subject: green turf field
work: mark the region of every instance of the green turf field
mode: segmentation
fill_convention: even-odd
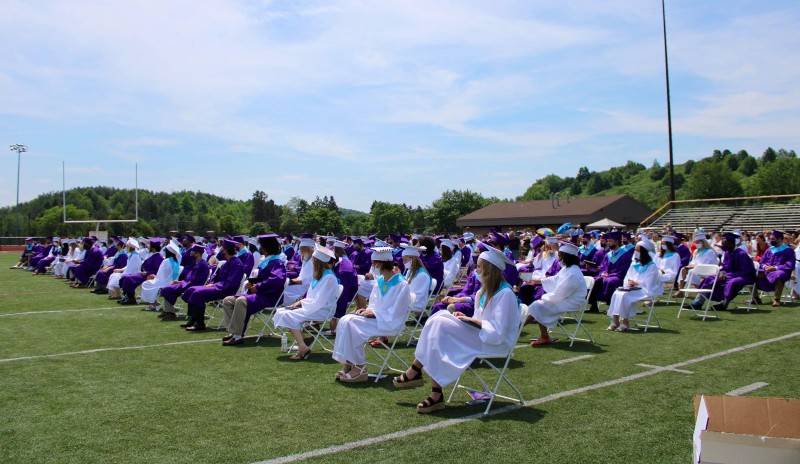
[[[8,269],[18,255],[0,255],[0,462],[250,463],[337,447],[309,457],[316,462],[609,462],[685,463],[690,461],[694,394],[720,394],[761,381],[770,384],[748,395],[800,398],[800,306],[793,304],[751,313],[736,311],[721,313],[721,320],[704,322],[684,316],[676,320],[676,305],[657,307],[664,328],[646,333],[607,333],[607,317],[589,313],[586,323],[597,344],[577,343],[571,349],[563,340],[549,347],[517,349],[509,374],[532,406],[517,409],[502,401],[494,407],[503,413],[479,418],[482,407],[463,404],[468,398],[462,391],[443,413],[425,416],[415,413],[415,404],[427,397],[428,389],[396,390],[388,379],[376,384],[343,385],[332,380],[338,366],[327,353],[314,353],[306,362],[292,363],[279,349],[281,341],[269,338],[236,347],[221,347],[219,332],[188,333],[178,328],[179,322],[162,322],[141,307],[121,307],[85,290],[73,290],[54,278]],[[692,374],[636,366],[641,363],[661,367],[673,365]],[[794,336],[733,352],[727,350],[788,335]],[[552,362],[587,354],[593,357],[557,365]],[[523,343],[539,330],[530,325],[519,342]],[[410,362],[413,348],[402,348],[399,354]],[[591,385],[589,391],[573,391]]]

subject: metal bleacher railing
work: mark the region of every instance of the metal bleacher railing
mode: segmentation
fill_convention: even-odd
[[[800,228],[800,194],[786,195],[687,200],[668,202],[641,223],[641,227],[663,228],[668,225],[677,230],[690,230],[700,227],[712,231],[739,229],[753,231],[773,229],[793,229]]]

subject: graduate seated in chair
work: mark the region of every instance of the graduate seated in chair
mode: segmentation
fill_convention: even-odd
[[[539,298],[532,302],[529,315],[526,323],[537,322],[540,329],[540,336],[532,342],[530,346],[537,346],[550,344],[554,341],[549,337],[549,330],[556,327],[560,318],[565,312],[574,311],[582,306],[586,296],[586,283],[579,266],[579,248],[571,243],[562,243],[559,248],[558,255],[558,270],[556,274],[542,278],[540,282],[542,294]]]
[[[148,275],[146,280],[141,284],[141,292],[140,297],[143,302],[148,303],[146,310],[155,311],[158,309],[157,298],[160,290],[178,279],[180,274],[180,266],[181,254],[180,249],[176,243],[170,242],[164,249],[164,255],[165,259],[162,260],[155,275]]]
[[[299,251],[296,255],[295,261],[293,265],[287,264],[287,275],[290,279],[289,285],[284,292],[283,304],[290,304],[295,302],[302,298],[307,292],[313,277],[313,266],[312,255],[316,246],[311,234],[304,234],[299,246]],[[297,262],[299,260],[299,268]]]
[[[196,244],[189,247],[185,254],[194,260],[194,264],[191,268],[190,272],[186,274],[183,280],[174,281],[170,284],[163,287],[160,292],[163,302],[163,308],[158,317],[165,321],[172,321],[177,319],[177,310],[175,306],[178,298],[189,288],[203,285],[207,282],[210,271],[208,262],[203,259],[204,249],[201,245]]]
[[[698,233],[693,236],[693,242],[695,249],[689,264],[681,269],[678,287],[684,289],[689,271],[698,265],[703,264],[719,265],[719,258],[711,246],[704,233]],[[703,280],[699,277],[693,276],[692,281],[688,284],[693,287],[697,287]],[[684,295],[680,291],[675,294],[676,298],[680,298]]]
[[[483,288],[478,292],[473,318],[460,312],[450,313],[442,310],[429,318],[421,334],[415,353],[415,360],[406,372],[392,380],[395,388],[410,388],[424,385],[423,368],[431,378],[431,395],[417,406],[417,413],[429,413],[443,409],[446,403],[441,389],[455,382],[479,355],[503,355],[515,346],[519,332],[520,314],[517,299],[510,284],[503,278],[503,270],[514,263],[501,251],[490,247],[480,254],[476,271]]]
[[[616,289],[624,284],[624,277],[630,266],[633,254],[633,251],[626,246],[620,246],[623,235],[619,232],[612,232],[605,233],[604,236],[608,249],[598,270],[598,274],[595,278],[595,284],[589,298],[590,307],[588,312],[599,312],[597,304],[600,300],[609,304],[612,296]]]
[[[184,291],[181,297],[188,305],[188,321],[180,326],[188,331],[202,331],[206,329],[205,320],[205,313],[206,303],[223,299],[228,296],[234,295],[238,290],[244,275],[243,264],[236,255],[238,248],[237,242],[225,238],[222,248],[223,257],[226,262],[217,271],[212,282],[204,285],[190,287]]]
[[[655,244],[649,240],[642,240],[636,244],[632,262],[624,278],[622,286],[616,289],[611,298],[607,314],[611,319],[611,324],[606,330],[611,331],[623,332],[630,329],[630,319],[636,315],[638,302],[646,298],[655,298],[663,293],[663,282],[660,277],[660,270],[652,259],[651,254],[655,254]]]
[[[116,251],[110,261],[109,265],[102,267],[97,273],[95,277],[95,288],[91,293],[100,294],[109,294],[108,285],[110,277],[114,272],[121,272],[126,267],[128,260],[128,255],[125,249],[125,242],[117,241],[112,245]]]
[[[757,290],[766,291],[774,291],[772,307],[777,307],[781,306],[781,298],[785,284],[790,278],[795,266],[795,251],[790,247],[784,243],[784,235],[782,231],[774,230],[770,233],[769,240],[769,247],[764,254],[759,264],[759,269],[757,275]],[[754,298],[758,304],[761,304],[760,297],[758,291],[754,294]]]
[[[35,254],[34,247],[38,243],[38,239],[33,237],[29,237],[25,239],[25,246],[23,250],[17,263],[9,268],[14,269],[25,269],[28,265],[30,258]]]
[[[344,316],[349,305],[358,291],[358,280],[356,271],[353,264],[348,257],[346,242],[337,239],[334,243],[334,252],[338,261],[333,266],[333,271],[343,288],[343,290],[337,302],[337,307],[333,319],[330,323],[330,329],[323,333],[327,336],[335,336],[336,328],[338,324],[338,320]]]
[[[138,287],[148,279],[154,278],[164,258],[160,252],[163,239],[159,238],[150,238],[147,252],[148,256],[142,261],[140,272],[136,273],[123,275],[120,279],[119,284],[123,294],[123,298],[116,303],[123,305],[137,305],[135,292]],[[141,248],[138,254],[142,254]]]
[[[223,298],[223,312],[227,334],[223,339],[223,346],[230,346],[243,344],[248,322],[253,314],[276,305],[284,290],[286,275],[285,265],[280,258],[281,247],[276,234],[259,235],[256,240],[266,258],[258,264],[256,277],[249,279],[245,286],[245,293]]]
[[[59,237],[54,237],[52,240],[52,246],[44,257],[38,261],[33,271],[33,275],[38,275],[45,274],[55,261],[57,257],[62,255],[62,249]]]
[[[115,269],[108,278],[107,285],[110,300],[119,300],[122,298],[121,294],[122,290],[120,286],[120,282],[121,278],[127,275],[132,275],[137,274],[141,271],[142,259],[139,250],[139,243],[136,238],[131,237],[125,243],[127,256],[126,265],[123,269]]]
[[[379,274],[371,293],[367,307],[361,307],[339,320],[332,358],[343,365],[342,369],[336,374],[336,378],[343,382],[366,382],[368,378],[365,349],[367,341],[373,337],[392,336],[398,333],[405,323],[409,312],[410,294],[409,285],[401,274],[393,272],[396,268],[391,247],[377,247],[372,249],[371,257],[373,266]]]
[[[661,242],[661,250],[653,256],[653,261],[658,269],[662,283],[673,283],[676,279],[681,266],[681,258],[676,249],[674,244],[675,238],[672,236],[663,236]]]
[[[287,327],[298,347],[297,354],[289,358],[294,361],[305,360],[312,352],[303,339],[302,330],[303,324],[308,321],[319,321],[325,319],[337,303],[336,296],[339,283],[332,269],[336,257],[332,250],[318,245],[312,255],[312,265],[313,269],[312,280],[306,297],[286,307],[277,309],[274,318],[274,326],[279,327]]]
[[[756,280],[756,271],[752,260],[747,252],[736,246],[737,235],[730,232],[722,234],[720,248],[724,251],[719,276],[720,281],[714,287],[716,276],[705,277],[698,287],[704,289],[715,287],[710,299],[719,303],[712,307],[717,311],[726,310],[729,304],[745,286],[754,284]],[[691,307],[696,310],[700,310],[706,297],[699,294],[696,299],[691,303]]]
[[[99,247],[95,245],[95,241],[91,237],[87,237],[82,241],[82,246],[85,253],[82,259],[75,260],[76,265],[72,270],[72,274],[76,282],[72,286],[72,288],[86,288],[89,281],[97,272],[101,267],[103,260],[103,255]]]

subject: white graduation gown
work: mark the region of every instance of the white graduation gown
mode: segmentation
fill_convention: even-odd
[[[127,265],[121,273],[115,272],[110,275],[107,288],[111,289],[120,287],[119,282],[122,276],[125,275],[137,274],[141,272],[141,266],[143,261],[139,253],[135,252],[129,255]]]
[[[57,258],[56,263],[54,267],[54,276],[63,276],[66,272],[69,267],[73,267],[76,265],[72,262],[76,259],[78,259],[81,254],[80,248],[75,248],[70,250],[69,250],[65,256]]]
[[[444,288],[448,288],[453,285],[453,283],[460,269],[460,259],[454,257],[447,261],[444,265]]]
[[[290,284],[285,291],[283,300],[284,304],[292,304],[304,296],[308,290],[308,289],[313,278],[313,259],[309,258],[308,260],[302,263],[298,278],[303,283],[299,284]]]
[[[796,279],[793,288],[793,292],[800,294],[800,244],[795,249],[795,270],[794,274]]]
[[[657,255],[653,258],[653,261],[658,268],[664,271],[663,273],[659,272],[661,281],[667,283],[667,282],[671,283],[675,281],[677,274],[680,269],[680,256],[676,251],[667,257],[661,257]]]
[[[452,384],[468,368],[478,355],[504,355],[516,344],[519,333],[520,314],[517,298],[510,287],[503,287],[489,302],[486,308],[480,307],[480,295],[476,300],[474,317],[482,320],[482,327],[479,329],[460,320],[447,311],[440,311],[429,318],[422,332],[414,355],[422,364],[426,372],[442,387]]]
[[[620,291],[619,289],[613,293],[607,314],[610,317],[617,315],[622,319],[631,319],[637,312],[636,302],[644,299],[659,296],[663,293],[663,283],[660,279],[660,273],[657,266],[652,262],[641,273],[635,269],[635,260],[631,265],[623,281],[623,287],[628,288],[627,283],[629,279],[639,283],[640,290]]]
[[[695,266],[699,264],[708,264],[719,265],[720,261],[718,256],[713,250],[709,249],[699,249],[695,251],[695,252],[689,264],[692,266]],[[693,276],[691,282],[690,282],[692,286],[698,286],[702,282],[702,278],[699,276]]]
[[[292,329],[301,329],[304,322],[315,320],[323,320],[331,313],[331,309],[335,308],[337,302],[336,295],[339,286],[336,276],[332,273],[326,273],[315,285],[312,283],[308,290],[307,296],[301,300],[301,306],[295,309],[281,308],[277,309],[273,321],[275,325]]]
[[[359,286],[357,293],[363,297],[368,298],[370,297],[375,286],[376,280],[380,274],[378,270],[372,268],[369,272],[373,273],[374,279],[365,279]]]
[[[348,361],[358,365],[366,364],[365,344],[370,338],[378,336],[395,336],[403,326],[408,316],[410,300],[410,292],[408,283],[403,278],[382,296],[380,290],[376,285],[370,296],[367,308],[373,310],[375,314],[374,319],[350,313],[341,318],[337,326],[335,343],[332,358],[341,363]]]
[[[417,275],[409,281],[409,292],[415,295],[414,306],[410,309],[415,312],[420,312],[424,311],[427,305],[431,288],[432,278],[422,266],[418,271]]]
[[[155,303],[160,289],[172,283],[173,281],[173,268],[170,262],[170,259],[164,259],[161,263],[157,272],[153,280],[145,280],[141,285],[141,291],[140,298],[144,301],[151,304]]]
[[[578,310],[585,300],[587,289],[585,279],[578,265],[563,267],[556,275],[540,279],[545,293],[540,300],[534,302],[530,308],[530,313],[537,322],[549,328],[555,328],[563,312]]]
[[[557,258],[557,253],[551,253],[546,257],[543,252],[534,259],[533,264],[534,268],[533,273],[531,279],[535,279],[540,280],[545,277],[546,272],[548,271]]]

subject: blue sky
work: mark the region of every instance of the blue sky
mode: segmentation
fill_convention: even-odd
[[[137,1],[120,10],[120,2],[3,0],[0,11],[0,142],[29,145],[22,164],[21,201],[61,188],[61,162],[67,162],[67,187],[94,185],[133,187],[133,165],[139,163],[139,187],[160,191],[198,190],[244,200],[259,188],[281,204],[293,197],[334,196],[340,206],[368,211],[373,199],[427,206],[446,189],[470,189],[488,196],[514,197],[543,175],[574,176],[580,166],[599,171],[631,159],[650,165],[655,158],[666,164],[668,155],[660,0],[482,1]],[[707,156],[718,147],[760,155],[767,146],[800,150],[800,3],[793,1],[721,1],[667,0],[675,162]],[[0,159],[0,205],[15,204],[16,155],[8,150]]]

